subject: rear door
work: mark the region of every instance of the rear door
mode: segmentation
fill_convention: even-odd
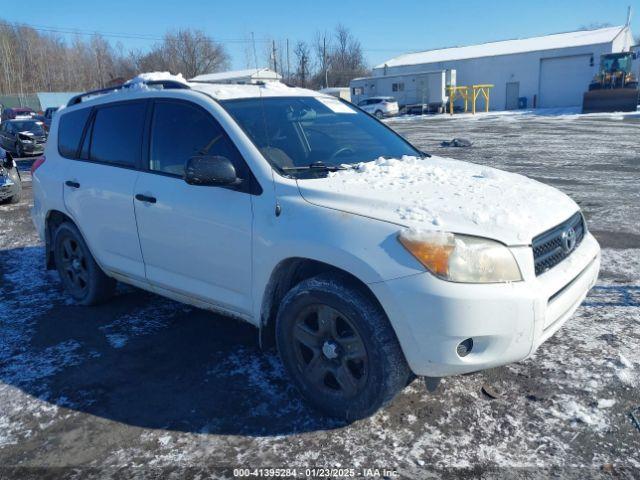
[[[147,277],[152,285],[221,306],[226,309],[243,314],[251,313],[251,246],[252,224],[251,175],[239,153],[219,123],[203,107],[181,100],[155,100],[153,108],[147,169],[141,172],[136,187],[135,210]],[[182,179],[187,159],[199,154],[226,156],[232,161],[239,176],[245,180],[243,188],[189,185]]]
[[[148,101],[129,101],[102,105],[95,107],[90,123],[85,130],[84,141],[75,161],[70,159],[65,177],[64,192],[65,206],[75,221],[94,256],[103,268],[135,279],[145,280],[144,267],[138,238],[133,203],[134,188],[141,159],[143,137]],[[71,124],[65,125],[66,114],[60,119],[59,137],[64,138],[66,128],[71,128]]]

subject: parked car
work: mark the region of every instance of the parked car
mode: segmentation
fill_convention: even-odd
[[[18,203],[21,198],[22,187],[21,182],[21,177],[17,166],[10,153],[1,148],[0,149],[0,203]]]
[[[30,118],[36,114],[31,108],[25,107],[20,107],[16,108],[5,108],[2,112],[2,122],[6,121],[6,120]]]
[[[58,111],[59,107],[50,107],[46,108],[42,116],[42,120],[44,124],[45,130],[49,131],[53,115]]]
[[[33,119],[26,119],[24,120],[9,120],[0,124],[0,146],[5,149],[15,154],[18,158],[30,155],[38,155],[43,153],[47,137],[43,122]]]
[[[344,101],[307,90],[277,85],[217,85],[163,81],[162,88],[126,88],[78,97],[54,117],[44,156],[33,163],[34,223],[46,246],[46,268],[57,269],[67,292],[82,306],[110,300],[117,280],[193,305],[223,313],[255,324],[264,343],[273,338],[289,376],[308,402],[330,415],[352,420],[370,415],[393,398],[416,375],[433,379],[491,368],[528,358],[574,314],[598,276],[601,252],[576,203],[556,189],[515,174],[460,161],[428,156],[381,122]]]
[[[398,103],[394,97],[371,97],[358,103],[358,106],[363,110],[379,118],[388,117],[398,115],[399,111]]]

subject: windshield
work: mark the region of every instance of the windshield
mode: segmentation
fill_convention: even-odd
[[[334,98],[318,97],[274,97],[231,100],[221,102],[244,130],[270,163],[281,172],[314,164],[326,165],[330,167],[369,161],[382,157],[420,156],[421,154],[400,136],[367,114]]]
[[[602,65],[601,69],[606,72],[613,73],[620,71],[626,72],[630,71],[631,63],[631,55],[627,56],[613,57],[607,57],[602,59]]]
[[[44,135],[44,131],[42,126],[42,122],[30,121],[20,121],[18,122],[12,122],[13,125],[16,132],[20,132],[27,131],[32,132],[37,135]]]

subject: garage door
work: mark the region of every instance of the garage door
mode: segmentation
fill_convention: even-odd
[[[591,55],[580,55],[545,59],[541,59],[540,72],[540,85],[539,106],[543,108],[551,108],[575,106],[581,106],[583,93],[587,90],[594,72],[594,67],[590,66]]]

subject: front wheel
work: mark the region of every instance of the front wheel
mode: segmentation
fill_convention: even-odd
[[[369,416],[392,399],[405,386],[410,375],[410,371],[393,330],[385,314],[370,295],[344,278],[324,274],[301,282],[286,295],[279,310],[276,328],[276,338],[279,352],[288,373],[303,396],[312,406],[331,416],[351,421]]]
[[[377,110],[375,111],[375,115],[378,119],[382,119],[384,116],[383,112],[381,110]]]
[[[95,261],[77,228],[72,223],[62,223],[56,231],[54,238],[54,254],[55,264],[63,284],[72,297],[81,305],[93,305],[104,302],[112,296],[115,289],[116,281],[105,274]]]

